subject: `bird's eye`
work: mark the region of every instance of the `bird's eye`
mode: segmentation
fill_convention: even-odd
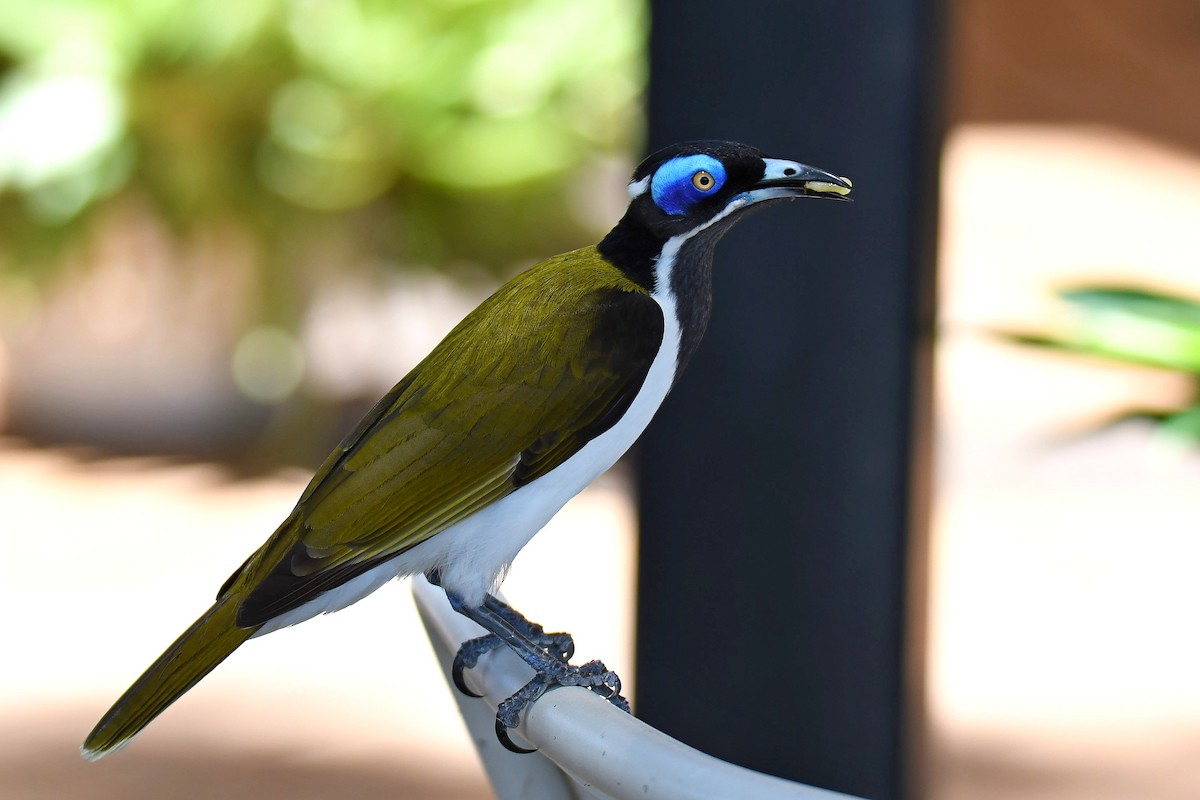
[[[650,182],[650,193],[655,205],[666,214],[674,216],[689,214],[697,204],[710,205],[706,201],[713,197],[727,182],[726,170],[721,161],[703,152],[673,157],[660,165],[654,172]]]

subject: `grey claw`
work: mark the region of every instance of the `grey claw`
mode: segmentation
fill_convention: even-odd
[[[496,721],[497,736],[503,746],[513,752],[522,753],[534,752],[514,744],[507,732],[519,725],[522,712],[533,702],[554,686],[580,686],[596,693],[623,711],[630,713],[631,709],[627,700],[621,696],[621,682],[619,676],[599,661],[591,661],[579,667],[565,665],[561,668],[538,673],[523,687],[499,705],[497,710]]]
[[[465,682],[464,671],[475,667],[482,656],[501,646],[503,642],[495,634],[490,634],[464,642],[456,654],[452,666],[451,674],[453,682],[457,689],[465,695],[477,698],[481,696],[469,688]]]
[[[461,650],[456,655],[452,665],[452,679],[455,686],[463,695],[474,698],[479,698],[483,696],[475,692],[466,684],[464,676],[465,665]]]
[[[495,732],[498,740],[504,748],[511,752],[519,754],[528,754],[536,752],[536,748],[525,748],[518,745],[513,742],[509,734],[509,729],[497,718],[495,724]]]
[[[456,655],[451,670],[453,683],[462,693],[475,697],[479,696],[465,684],[465,671],[476,666],[481,657],[502,644],[506,645],[534,670],[534,678],[498,706],[495,725],[497,738],[506,749],[518,753],[535,752],[513,743],[508,732],[519,725],[522,712],[550,688],[560,685],[582,686],[596,693],[624,711],[630,712],[629,703],[620,695],[621,685],[619,677],[599,661],[591,661],[577,668],[568,663],[575,650],[573,638],[567,633],[546,633],[542,626],[529,621],[497,597],[485,593],[482,605],[469,605],[455,592],[447,590],[446,595],[452,608],[492,633],[463,643]],[[432,583],[440,584],[440,575],[434,572],[427,575]]]

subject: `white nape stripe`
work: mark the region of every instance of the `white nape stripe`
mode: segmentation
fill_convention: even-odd
[[[643,194],[649,189],[653,175],[648,175],[637,181],[630,182],[627,188],[630,199],[632,200],[637,198]]]
[[[744,192],[733,197],[723,210],[704,223],[686,232],[667,239],[655,263],[655,289],[652,295],[664,308],[665,312],[669,305],[670,313],[675,318],[676,330],[679,324],[676,314],[676,299],[671,291],[671,278],[679,252],[684,244],[694,236],[735,212],[752,204],[762,198],[755,196],[753,192]]]

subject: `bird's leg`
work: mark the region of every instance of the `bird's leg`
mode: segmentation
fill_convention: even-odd
[[[447,591],[452,608],[488,630],[491,634],[465,642],[455,660],[455,684],[466,693],[472,694],[461,682],[462,669],[474,666],[481,655],[502,644],[507,645],[535,671],[533,679],[501,704],[497,711],[496,731],[499,740],[506,748],[515,752],[532,752],[513,744],[507,731],[519,724],[521,712],[548,689],[560,685],[582,686],[601,695],[618,707],[629,712],[629,704],[620,694],[620,678],[600,661],[592,661],[578,667],[568,664],[567,660],[573,652],[573,642],[568,634],[544,633],[541,627],[527,621],[524,617],[495,597],[487,594],[481,605],[466,605],[457,594]],[[436,574],[430,577],[431,582],[440,585]]]
[[[489,593],[484,595],[484,605],[499,615],[532,640],[543,647],[549,655],[565,663],[573,656],[575,649],[572,635],[567,632],[545,632],[542,626],[529,620],[502,600]]]
[[[484,606],[497,615],[547,655],[566,665],[574,653],[573,637],[567,632],[546,633],[541,625],[532,622],[502,600],[489,593],[484,595]],[[467,686],[463,676],[464,671],[475,667],[481,657],[505,643],[497,634],[491,633],[462,643],[456,655],[451,670],[452,680],[458,690],[468,696],[475,697],[479,696]],[[441,587],[440,576],[436,571],[425,576],[431,583]]]
[[[491,594],[485,594],[483,606],[496,614],[549,656],[566,665],[574,652],[574,642],[570,634],[565,632],[546,633],[541,625],[530,621],[506,603]],[[466,684],[463,675],[464,671],[475,667],[483,655],[504,644],[503,640],[494,633],[463,642],[455,657],[451,673],[454,684],[463,694],[478,697]]]

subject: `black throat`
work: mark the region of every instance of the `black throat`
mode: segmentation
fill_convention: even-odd
[[[670,292],[674,298],[680,331],[680,344],[676,367],[675,381],[695,353],[706,330],[712,309],[712,262],[715,245],[732,226],[734,219],[731,215],[686,238],[676,255],[670,274]],[[632,213],[628,213],[598,245],[599,252],[631,280],[650,292],[658,291],[655,269],[670,238],[638,224]]]
[[[656,234],[638,220],[635,210],[631,207],[617,224],[596,247],[603,257],[615,266],[628,278],[648,292],[655,291],[654,266],[667,238]]]

